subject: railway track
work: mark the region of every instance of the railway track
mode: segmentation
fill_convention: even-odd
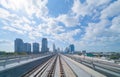
[[[66,77],[64,71],[61,60],[61,57],[60,59],[61,56],[59,56],[59,60],[60,66],[60,77]]]
[[[93,70],[88,68],[73,60],[59,53],[58,53],[44,61],[43,62],[43,63],[38,64],[38,62],[33,64],[37,64],[39,66],[33,66],[30,70],[26,69],[26,72],[21,73],[20,77],[92,77],[90,76],[99,77],[106,77],[104,76],[103,75],[98,73]],[[100,76],[97,76],[98,74]],[[11,76],[14,77],[16,76]],[[95,75],[96,73],[97,75]],[[29,65],[28,66],[29,68]],[[24,68],[23,69],[24,71]],[[88,70],[85,70],[86,69]]]
[[[57,72],[58,70],[56,70],[57,66],[56,65],[58,59],[60,61],[58,62],[59,64],[59,77],[66,77],[64,71],[61,60],[60,55],[57,55],[51,58],[51,59],[44,63],[38,66],[33,69],[32,69],[23,75],[21,76],[24,77],[55,77],[55,72]]]
[[[45,71],[49,66],[49,65],[53,63],[56,58],[56,56],[52,58],[45,63],[42,64],[29,71],[23,75],[21,76],[24,77],[42,77],[42,76]]]
[[[47,77],[54,77],[55,69],[56,62],[57,60],[57,56],[53,63],[50,70],[49,71]]]

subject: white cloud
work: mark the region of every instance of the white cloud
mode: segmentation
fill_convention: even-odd
[[[110,26],[110,21],[106,19],[101,20],[99,23],[89,23],[88,27],[86,27],[85,33],[81,39],[80,41],[76,41],[76,45],[80,45],[84,47],[90,46],[94,47],[93,46],[95,47],[96,46],[101,46],[102,47],[107,46],[108,47],[114,44],[116,44],[120,42],[120,36],[119,31],[120,33],[119,24],[120,26],[119,20],[120,22],[119,17],[120,19],[119,15],[118,17],[116,17],[112,20],[112,24]]]
[[[70,43],[74,43],[75,41],[73,37],[74,36],[81,32],[81,30],[80,29],[77,29],[73,30],[59,34],[58,34],[54,36],[56,40],[58,40],[69,44]],[[79,36],[79,35],[78,34],[78,36]]]
[[[23,9],[24,5],[25,6],[29,5],[28,4],[27,0],[26,1],[24,0],[17,0],[19,1],[13,0],[2,0],[1,2],[0,0],[0,4],[6,8],[8,9],[17,10],[21,9],[21,5]]]
[[[120,0],[119,0],[115,1],[115,2],[111,4],[101,12],[101,18],[103,18],[112,17],[117,15],[120,14],[119,5],[120,7]]]
[[[100,1],[96,0],[91,0],[93,1],[89,0],[86,0],[86,2],[88,5],[97,6],[98,6],[109,3],[111,0],[98,0]]]
[[[83,38],[83,40],[89,41],[90,40],[95,40],[93,39],[101,36],[102,36],[103,33],[104,35],[106,25],[110,22],[106,20],[102,20],[101,22],[97,23],[89,23],[88,27],[87,27],[85,32],[86,32]]]
[[[21,20],[23,20],[24,23],[31,24],[31,21],[25,17],[22,17]]]
[[[9,15],[10,17],[10,13],[6,10],[2,8],[0,8],[0,18],[4,18],[3,19],[8,17]]]
[[[75,44],[76,46],[81,45],[81,49],[82,47],[85,48],[83,47],[93,46],[91,47],[96,46],[106,46],[106,44],[109,48],[110,45],[117,44],[119,41],[120,43],[120,36],[119,31],[120,33],[119,24],[120,26],[119,20],[120,22],[120,17],[119,15],[120,13],[118,9],[120,5],[120,1],[119,0],[114,2],[115,3],[110,3],[111,0],[100,0],[100,2],[99,2],[96,0],[86,0],[86,2],[81,4],[79,0],[74,0],[74,3],[72,9],[73,13],[75,13],[78,17],[81,16],[90,15],[90,13],[94,12],[95,9],[99,7],[100,8],[101,6],[103,10],[99,12],[97,12],[97,14],[101,13],[100,19],[101,18],[99,22],[92,23],[88,23],[88,25],[85,30],[85,34],[83,34],[79,41],[75,41]],[[114,17],[111,23],[111,20],[105,19],[109,17]],[[113,16],[117,16],[115,17]]]
[[[110,28],[113,32],[117,32],[120,33],[120,15],[116,17],[112,20],[112,26]]]
[[[66,27],[74,27],[78,25],[79,24],[78,21],[79,21],[78,18],[77,18],[74,16],[69,15],[65,14],[63,15],[59,15],[57,19],[59,21],[65,24]]]
[[[54,21],[48,20],[51,18],[48,18],[48,9],[46,5],[47,5],[48,1],[49,0],[35,0],[37,1],[31,0],[17,0],[19,1],[13,0],[2,0],[1,2],[0,0],[0,5],[7,9],[9,10],[7,10],[0,8],[0,18],[7,19],[2,21],[3,23],[4,24],[2,29],[18,33],[19,34],[24,34],[29,35],[30,38],[40,37],[42,36],[41,33],[46,34],[50,34],[51,30],[53,32],[63,31],[61,30],[62,28],[60,27],[58,28],[59,27],[53,26],[57,28],[56,29],[50,28],[51,27],[56,24],[57,23],[53,20]],[[39,23],[35,20],[39,19],[43,22],[39,24],[41,25],[40,26],[42,25],[43,25],[39,31],[39,26],[38,26],[34,24]],[[34,20],[33,15],[35,15],[37,19],[35,19]],[[8,22],[10,22],[9,24],[5,24]],[[43,28],[44,26],[44,30],[42,30]]]
[[[0,39],[0,44],[10,44],[13,43],[9,40],[6,40]]]
[[[99,7],[101,7],[101,8],[105,8],[106,5],[109,3],[110,3],[111,0],[99,0],[98,2],[97,0],[93,0],[91,1],[91,0],[87,0],[84,3],[81,3],[79,0],[74,0],[74,4],[73,4],[73,7],[71,9],[73,13],[75,13],[78,18],[80,16],[90,15],[91,13],[93,13],[94,10]],[[103,7],[104,6],[104,7]]]
[[[38,25],[37,30],[47,35],[52,35],[56,34],[60,32],[64,32],[66,30],[62,27],[64,26],[60,26],[55,18],[47,18],[45,22],[41,24]]]
[[[32,37],[36,38],[34,37],[38,37],[41,36],[41,32],[42,33],[46,34],[46,31],[48,30],[47,26],[48,28],[48,25],[51,25],[52,27],[52,22],[49,22],[48,18],[47,20],[48,9],[46,5],[47,5],[48,1],[49,0],[35,0],[37,1],[31,0],[16,0],[18,1],[14,0],[1,0],[0,3],[1,6],[7,9],[8,10],[6,10],[2,8],[0,8],[0,18],[2,18],[2,22],[3,24],[2,29],[18,33],[18,34],[22,34],[29,35],[30,39]],[[40,19],[42,19],[40,20],[44,22],[40,23],[41,24],[46,24],[43,26],[47,28],[45,30],[40,29],[40,31],[36,28],[39,28],[36,26],[39,26],[34,24],[39,23],[35,20]],[[33,15],[35,15],[37,19],[35,19],[34,20]],[[49,32],[50,34],[50,31],[54,31],[51,28]],[[9,25],[8,23],[9,21]],[[57,30],[56,31],[57,33]]]
[[[32,31],[33,29],[33,27],[27,24],[25,24],[21,27],[24,27],[22,29],[26,31]]]
[[[30,31],[32,31],[33,27],[28,24],[29,22],[30,24],[30,21],[24,20],[23,21],[21,17],[21,20],[16,20],[9,25],[7,26],[13,28],[14,28],[18,30],[20,30],[25,32]],[[8,30],[9,30],[9,29],[8,28]]]
[[[28,37],[33,40],[36,40],[34,39],[38,38],[42,37],[42,33],[41,33],[37,31],[31,31],[28,33]]]
[[[17,29],[9,26],[4,26],[3,29],[6,30],[14,32],[17,32],[19,34],[24,34],[24,31],[20,30]]]
[[[46,5],[48,1],[46,0],[35,0],[37,1],[31,0],[16,0],[18,1],[14,0],[2,0],[1,2],[0,0],[0,4],[4,7],[11,10],[18,12],[24,13],[28,15],[28,17],[32,18],[33,13],[34,14],[39,18],[44,16],[48,14],[48,10],[46,6]]]
[[[87,10],[85,4],[83,2],[83,4],[79,2],[81,1],[78,0],[74,0],[74,3],[72,9],[71,9],[73,12],[74,13],[78,16],[80,15],[85,16],[87,14]]]
[[[56,40],[62,42],[64,42],[68,44],[70,43],[74,43],[78,48],[84,46],[84,47],[91,46],[101,45],[105,46],[106,44],[115,43],[117,42],[115,41],[120,41],[120,31],[119,27],[120,23],[119,24],[120,18],[120,11],[118,10],[120,5],[120,0],[115,1],[114,3],[110,3],[111,0],[87,0],[83,3],[82,3],[78,0],[74,0],[73,6],[72,7],[67,14],[60,14],[58,17],[54,18],[49,16],[49,10],[47,7],[48,0],[5,0],[1,0],[0,3],[0,5],[7,9],[0,8],[0,19],[2,19],[1,23],[2,22],[3,23],[2,28],[2,29],[6,30],[20,34],[28,36],[29,38],[34,40],[39,38],[46,37],[52,40]],[[77,29],[73,30],[72,28],[76,28],[77,25],[79,25],[82,19],[86,15],[93,15],[93,20],[96,19],[97,16],[100,21],[98,22],[91,22],[85,23],[89,25],[88,26],[84,26],[83,24],[85,30]],[[79,40],[75,40],[74,37],[75,35],[80,36]],[[109,17],[113,17],[112,21],[111,21],[107,19]],[[59,22],[63,23],[65,26],[65,27],[60,25]],[[78,33],[80,33],[83,35],[78,35]],[[101,9],[99,12],[98,9]],[[100,18],[99,18],[99,15],[101,15]]]

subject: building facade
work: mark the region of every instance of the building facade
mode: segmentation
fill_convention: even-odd
[[[39,43],[33,43],[33,53],[39,53]]]
[[[56,52],[56,48],[54,43],[53,46],[53,52]]]
[[[14,42],[15,52],[23,52],[23,47],[24,43],[23,45],[23,40],[19,38],[16,38]]]
[[[42,41],[41,53],[42,52],[48,52],[49,50],[48,45],[47,38],[43,38]]]
[[[24,51],[24,52],[31,53],[31,44],[29,43],[24,43],[24,49],[23,47]]]
[[[69,47],[69,53],[74,53],[75,49],[74,44],[70,44]]]

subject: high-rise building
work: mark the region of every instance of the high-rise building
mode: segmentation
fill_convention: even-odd
[[[56,52],[56,48],[54,43],[53,46],[53,52]]]
[[[23,52],[23,40],[19,38],[16,38],[14,42],[15,52]]]
[[[57,48],[57,52],[60,52],[61,51],[59,47]]]
[[[41,53],[42,52],[48,52],[49,50],[47,49],[49,49],[47,45],[48,45],[47,38],[43,38],[42,41]]]
[[[24,48],[23,46],[24,52],[30,53],[31,51],[31,44],[29,43],[24,43]]]
[[[28,50],[31,54],[31,44],[29,42],[28,46]]]
[[[39,43],[33,43],[33,53],[39,53]]]
[[[69,53],[74,53],[75,50],[74,45],[75,44],[71,44],[70,46],[69,44]]]
[[[69,48],[67,46],[65,49],[65,53],[69,53]]]
[[[23,43],[23,51],[26,52],[27,52],[27,43]]]

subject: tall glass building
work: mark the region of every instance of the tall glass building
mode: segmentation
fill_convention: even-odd
[[[42,52],[48,52],[49,50],[47,44],[48,46],[47,38],[43,38],[42,41],[41,53]]]
[[[19,38],[16,38],[14,42],[15,52],[23,52],[23,40]]]
[[[70,44],[69,47],[69,53],[74,53],[75,49],[74,44]]]
[[[23,46],[24,52],[31,53],[31,44],[29,43],[24,43],[24,48]]]
[[[33,53],[39,53],[39,43],[33,43]]]
[[[56,52],[56,48],[54,43],[53,46],[53,52]]]

